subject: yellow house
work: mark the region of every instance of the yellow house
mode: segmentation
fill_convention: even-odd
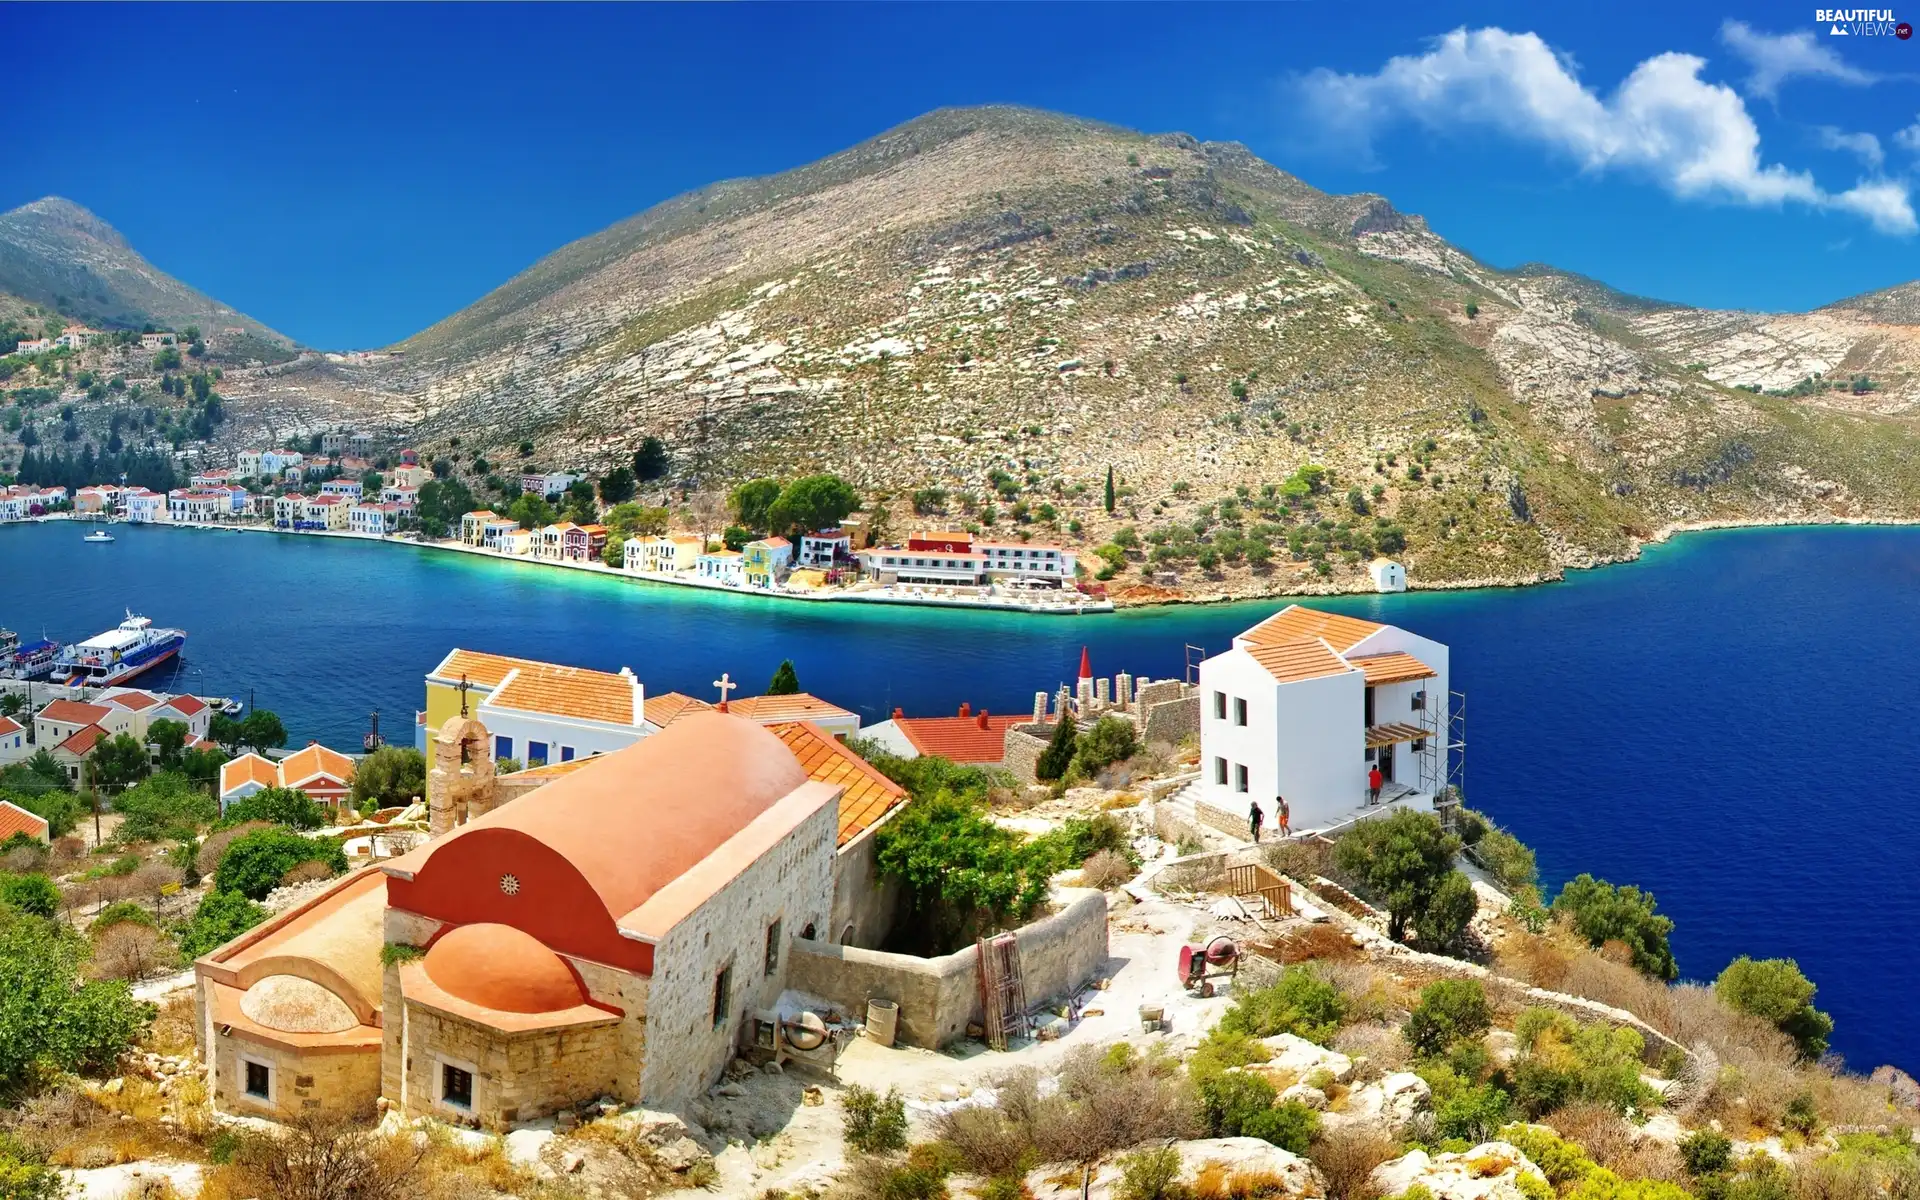
[[[470,545],[482,545],[487,524],[498,519],[498,514],[484,509],[464,514],[461,519],[460,537],[462,541]]]
[[[748,586],[772,589],[791,562],[791,545],[786,538],[776,536],[750,542],[743,549],[743,568],[745,580]]]

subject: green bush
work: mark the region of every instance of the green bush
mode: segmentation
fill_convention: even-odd
[[[336,874],[347,870],[341,846],[333,840],[309,838],[279,827],[256,829],[233,841],[215,869],[214,886],[216,891],[237,892],[252,900],[263,900],[293,867],[309,861],[321,862]]]
[[[1071,714],[1062,713],[1056,722],[1048,743],[1036,760],[1035,775],[1040,782],[1050,782],[1062,778],[1067,772],[1073,760],[1077,735],[1075,724]]]
[[[1675,1184],[1657,1179],[1642,1179],[1624,1180],[1604,1168],[1597,1168],[1566,1195],[1565,1200],[1694,1200],[1689,1192]]]
[[[1477,908],[1478,900],[1470,881],[1462,872],[1454,870],[1442,877],[1422,908],[1414,913],[1412,923],[1423,949],[1434,952],[1447,952],[1457,949]]]
[[[1730,1006],[1768,1021],[1793,1038],[1803,1057],[1816,1060],[1826,1052],[1833,1025],[1832,1017],[1811,1005],[1817,987],[1805,977],[1793,959],[1754,960],[1743,955],[1728,965],[1715,982],[1715,992]]]
[[[1535,1118],[1577,1100],[1604,1106],[1622,1114],[1646,1112],[1658,1103],[1658,1095],[1640,1079],[1644,1041],[1636,1031],[1598,1023],[1582,1024],[1557,1011],[1535,1007],[1522,1014],[1514,1029],[1521,1051],[1510,1069],[1515,1099],[1525,1113]]]
[[[268,821],[299,830],[319,829],[329,823],[328,812],[305,793],[291,788],[269,787],[229,804],[219,823],[223,827],[254,821]]]
[[[1458,911],[1459,887],[1449,881],[1456,874],[1451,863],[1460,846],[1458,839],[1446,833],[1433,815],[1402,808],[1386,817],[1363,821],[1339,838],[1334,851],[1335,866],[1355,879],[1388,910],[1388,936],[1403,942],[1409,925],[1428,912],[1438,898],[1448,909],[1441,915],[1450,920]],[[1436,920],[1433,932],[1443,934],[1447,931]]]
[[[16,911],[43,918],[52,918],[58,912],[61,898],[59,888],[44,874],[30,873],[0,877],[0,903]]]
[[[1095,854],[1105,850],[1119,854],[1137,868],[1141,860],[1132,845],[1130,829],[1126,822],[1109,813],[1102,813],[1090,818],[1070,817],[1054,829],[1033,840],[1034,851],[1048,862],[1050,870],[1056,871],[1080,867]]]
[[[1243,1126],[1243,1135],[1259,1138],[1297,1155],[1305,1155],[1320,1131],[1320,1114],[1298,1101],[1286,1101],[1253,1116]]]
[[[1513,894],[1523,887],[1536,886],[1538,879],[1537,862],[1531,849],[1480,813],[1463,809],[1462,818],[1466,825],[1461,834],[1463,842],[1472,848],[1473,856],[1481,862],[1503,890]]]
[[[122,792],[113,802],[114,810],[122,814],[123,820],[116,836],[123,842],[166,840],[184,840],[196,836],[200,827],[216,820],[220,815],[217,801],[181,774],[160,772]]]
[[[1116,1193],[1118,1200],[1181,1200],[1183,1190],[1178,1183],[1183,1164],[1179,1152],[1169,1145],[1137,1151],[1124,1156],[1119,1161],[1121,1180]]]
[[[1564,918],[1593,946],[1598,947],[1610,941],[1619,941],[1629,948],[1635,968],[1656,978],[1671,981],[1679,974],[1669,943],[1673,924],[1670,918],[1657,914],[1654,896],[1630,885],[1617,888],[1584,872],[1565,885],[1552,904],[1553,913]]]
[[[188,958],[196,958],[226,943],[265,919],[268,911],[239,892],[214,890],[204,897],[179,938],[182,954]]]
[[[1512,1099],[1508,1093],[1492,1083],[1478,1084],[1443,1063],[1431,1060],[1416,1071],[1432,1088],[1434,1133],[1441,1139],[1459,1139],[1470,1145],[1486,1141],[1512,1117]]]
[[[1091,777],[1106,766],[1132,757],[1138,750],[1136,730],[1132,722],[1117,716],[1105,716],[1077,736],[1073,761],[1082,775]]]
[[[1217,1027],[1222,1031],[1260,1038],[1289,1033],[1324,1045],[1338,1030],[1345,1014],[1345,1003],[1336,987],[1304,966],[1287,967],[1275,983],[1242,996],[1222,1015]]]
[[[1721,1132],[1710,1129],[1699,1129],[1680,1138],[1677,1147],[1688,1174],[1696,1177],[1725,1171],[1732,1163],[1732,1140]]]
[[[142,906],[132,901],[118,901],[106,906],[97,917],[89,923],[87,931],[90,936],[96,936],[104,930],[118,924],[131,923],[155,927],[156,923],[152,914]]]
[[[1500,1129],[1498,1137],[1517,1148],[1544,1173],[1547,1181],[1557,1187],[1578,1183],[1597,1167],[1581,1147],[1562,1139],[1552,1131],[1539,1126],[1516,1124]]]
[[[1207,1077],[1197,1083],[1201,1115],[1210,1137],[1266,1136],[1255,1130],[1270,1128],[1265,1114],[1273,1111],[1277,1098],[1277,1090],[1261,1076],[1241,1071],[1224,1071]]]
[[[1017,925],[1044,901],[1057,849],[1047,842],[1024,843],[1016,834],[989,820],[977,801],[944,793],[911,801],[897,817],[883,826],[876,840],[876,863],[882,876],[902,881],[914,919],[910,926],[921,950],[941,955],[971,941],[980,931]]]
[[[864,1153],[875,1154],[905,1150],[907,1143],[907,1123],[903,1100],[896,1089],[891,1089],[883,1096],[863,1086],[855,1084],[847,1086],[842,1099],[844,1115],[843,1139],[849,1148]]]
[[[1482,985],[1474,979],[1443,979],[1427,985],[1403,1029],[1404,1037],[1416,1055],[1427,1057],[1445,1055],[1457,1041],[1479,1039],[1491,1026],[1491,1011]]]
[[[66,1191],[60,1171],[48,1165],[44,1155],[36,1152],[9,1136],[0,1135],[0,1200],[58,1200]]]
[[[153,1017],[153,1007],[133,999],[126,983],[84,980],[80,973],[90,948],[79,934],[40,917],[0,913],[0,1090],[14,1091],[45,1070],[94,1073],[111,1067],[132,1044]]]
[[[351,796],[356,809],[363,810],[405,806],[414,798],[425,795],[426,766],[424,756],[412,747],[384,746],[367,755],[355,767]]]

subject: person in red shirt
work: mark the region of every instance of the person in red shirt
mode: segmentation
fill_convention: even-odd
[[[1374,805],[1378,803],[1383,783],[1383,776],[1377,764],[1370,768],[1368,775],[1369,805]]]

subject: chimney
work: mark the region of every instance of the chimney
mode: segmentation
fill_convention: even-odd
[[[902,708],[896,706],[892,711],[891,717],[896,720],[904,718],[905,714]]]
[[[961,717],[968,717],[971,713],[970,704],[967,702],[962,702],[959,707],[958,714]]]
[[[989,713],[983,708],[976,718],[977,725],[981,730],[985,730],[989,729]]]

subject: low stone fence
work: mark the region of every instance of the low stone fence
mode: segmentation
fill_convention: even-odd
[[[789,962],[788,987],[837,1005],[854,1019],[864,1019],[869,1000],[886,999],[898,1003],[897,1039],[905,1044],[934,1050],[963,1036],[968,1022],[982,1022],[977,951],[973,945],[936,959],[795,939]],[[1062,909],[1015,931],[1025,991],[1030,1008],[1078,989],[1097,974],[1108,957],[1107,903],[1103,894],[1086,888],[1056,893]]]

